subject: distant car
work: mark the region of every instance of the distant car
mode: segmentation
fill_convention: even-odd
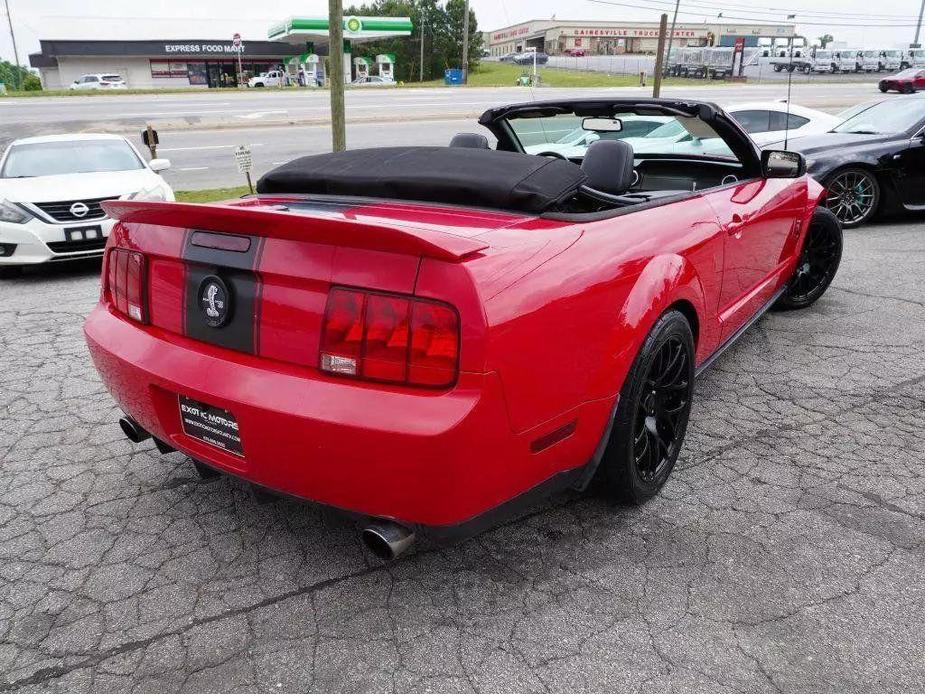
[[[880,212],[911,212],[925,209],[925,149],[922,138],[925,133],[925,96],[902,97],[888,97],[854,110],[853,115],[827,133],[800,138],[789,145],[789,149],[802,153],[806,159],[808,172],[828,189],[824,203],[846,227],[860,226]]]
[[[381,87],[395,83],[378,76],[365,76],[355,79],[351,84],[351,86],[367,87]]]
[[[0,274],[15,275],[24,265],[101,256],[113,223],[100,206],[103,201],[119,199],[174,201],[174,192],[158,173],[170,167],[169,159],[156,159],[146,162],[132,144],[122,136],[99,134],[71,134],[26,138],[13,141],[0,160]]]
[[[262,88],[266,87],[279,86],[286,83],[286,76],[282,71],[274,70],[268,72],[262,73],[248,80],[247,86],[253,88]]]
[[[518,65],[532,65],[534,62],[534,51],[525,51],[520,53],[515,54],[513,58],[513,62]],[[535,61],[537,65],[542,65],[548,63],[549,58],[548,54],[541,52],[536,52],[535,57]]]
[[[571,159],[582,157],[589,144],[598,139],[623,139],[630,143],[636,152],[671,152],[677,154],[723,154],[724,144],[720,138],[701,138],[689,131],[677,118],[648,117],[645,122],[651,126],[641,131],[640,116],[621,118],[624,127],[621,131],[600,133],[584,131],[580,128],[549,144],[525,146],[527,153],[539,154],[543,153],[560,154]],[[783,141],[786,134],[788,141],[809,135],[827,132],[843,121],[840,117],[793,104],[788,107],[787,102],[753,102],[730,105],[725,109],[751,137],[754,142],[760,146]]]
[[[925,69],[909,68],[895,75],[881,79],[878,85],[879,90],[884,93],[891,91],[897,91],[901,93],[913,93],[920,89],[925,89]]]
[[[69,87],[70,90],[86,90],[109,89],[127,89],[125,81],[120,75],[111,73],[100,73],[83,75],[72,83]]]
[[[586,54],[586,50],[582,48],[570,48],[564,52],[566,56],[573,57],[584,57]]]
[[[515,52],[511,52],[500,57],[499,60],[502,62],[514,62],[519,53]]]

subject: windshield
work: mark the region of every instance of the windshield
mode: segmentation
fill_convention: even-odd
[[[901,57],[902,53],[902,51],[898,50],[886,50],[888,51],[884,51],[884,55],[888,57]]]
[[[144,165],[128,144],[120,140],[75,140],[67,141],[36,143],[13,145],[9,152],[0,178],[19,178],[95,172],[110,172],[142,169]]]
[[[865,134],[876,134],[901,133],[910,130],[919,124],[925,117],[925,99],[899,99],[880,102],[855,114],[836,127],[833,132]]]
[[[832,51],[824,51],[820,50],[815,52],[815,57],[818,59],[828,59],[832,57]]]
[[[635,152],[654,155],[673,155],[736,158],[726,144],[708,124],[697,118],[666,116],[652,116],[633,113],[616,113],[613,118],[620,120],[622,126],[620,130],[593,131],[582,128],[582,118],[573,114],[560,114],[548,117],[511,117],[508,121],[514,134],[525,152],[538,155],[549,154],[562,155],[572,159],[582,159],[590,144],[599,139],[618,139],[626,141],[633,146]]]

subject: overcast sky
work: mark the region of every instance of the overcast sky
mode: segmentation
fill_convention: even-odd
[[[76,33],[72,38],[122,39],[159,38],[223,38],[238,30],[246,39],[264,39],[268,25],[292,15],[315,16],[327,14],[328,0],[278,0],[268,3],[240,0],[156,0],[148,4],[137,0],[83,0],[79,8],[74,0],[9,0],[21,61],[26,64],[28,53],[39,51],[39,38],[64,38]],[[812,38],[827,32],[855,46],[899,46],[912,42],[919,5],[919,0],[791,0],[682,0],[679,22],[702,22],[722,11],[730,23],[767,23],[785,21],[787,13],[797,13],[798,32]],[[586,0],[471,0],[481,29],[493,29],[531,19],[547,19],[554,14],[560,19],[605,20],[657,20],[660,13],[672,7],[671,0],[613,0],[633,7],[624,7]],[[12,51],[4,15],[0,31],[0,57],[12,59]],[[859,25],[854,27],[828,26],[828,20]],[[908,25],[884,27],[875,24]],[[694,14],[683,14],[685,7]]]

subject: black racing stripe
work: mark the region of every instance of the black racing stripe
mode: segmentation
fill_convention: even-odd
[[[260,268],[263,252],[266,242],[266,237],[260,237],[257,241],[258,246],[255,255],[253,271],[257,281],[254,316],[253,317],[253,354],[259,354],[260,350],[260,330],[262,318],[262,309],[263,303],[262,299],[263,285],[264,283]]]
[[[262,246],[252,236],[249,251],[242,252],[203,247],[191,244],[193,230],[188,230],[184,240],[183,256],[186,266],[186,274],[184,304],[184,335],[211,344],[248,353],[255,353],[255,310],[258,304],[259,280],[254,271],[256,264],[258,247]],[[219,276],[228,287],[231,304],[231,315],[225,324],[217,328],[208,326],[199,304],[199,289],[204,279],[210,275]]]

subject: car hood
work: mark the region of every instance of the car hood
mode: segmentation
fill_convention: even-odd
[[[23,178],[0,178],[0,197],[16,202],[51,202],[65,200],[77,200],[119,196],[157,185],[167,189],[166,182],[147,168],[137,170],[72,174]]]
[[[840,147],[866,145],[889,141],[895,139],[896,135],[837,133],[830,132],[822,134],[803,136],[788,143],[788,149],[801,153],[807,156],[825,152]]]

